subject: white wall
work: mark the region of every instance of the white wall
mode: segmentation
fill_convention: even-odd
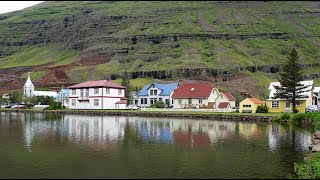
[[[188,108],[189,100],[187,99],[180,99],[181,100],[181,104],[179,104],[179,99],[175,99],[174,98],[173,108],[184,108],[186,105]],[[193,98],[195,99],[191,99],[191,104],[198,108],[199,108],[199,99],[197,98]],[[202,99],[202,101],[201,105],[208,105],[208,99]]]
[[[118,89],[112,88],[110,88],[110,92],[108,95],[106,92],[106,88],[98,88],[99,92],[95,94],[94,92],[94,88],[89,88],[89,98],[88,96],[89,101],[78,101],[78,97],[80,97],[81,93],[81,89],[76,89],[76,95],[72,95],[72,89],[69,89],[69,109],[116,109],[116,107],[115,103],[121,100],[121,97],[125,97],[125,91],[124,89],[120,89],[121,91],[121,95],[118,94]],[[94,106],[94,99],[98,99],[99,103],[98,106]],[[86,93],[86,89],[83,89],[83,97],[87,99]],[[76,99],[76,106],[72,106],[72,99]],[[121,108],[124,106],[120,106]]]

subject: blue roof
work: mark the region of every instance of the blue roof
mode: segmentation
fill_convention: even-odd
[[[55,98],[58,99],[60,98],[60,92],[63,91],[64,97],[67,98],[68,98],[69,93],[69,89],[61,89],[59,93],[57,94]]]
[[[169,96],[176,87],[177,87],[178,83],[164,84],[155,84],[157,83],[154,84],[158,89],[162,90],[160,94],[158,95],[163,96]],[[148,96],[148,90],[149,88],[152,84],[150,84],[146,85],[139,93],[138,96]]]

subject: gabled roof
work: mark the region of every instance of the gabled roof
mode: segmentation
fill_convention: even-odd
[[[257,104],[264,104],[264,102],[256,98],[246,98],[248,99],[254,103]]]
[[[224,95],[225,95],[228,100],[231,101],[236,101],[236,100],[230,93],[226,92],[222,92],[223,94]]]
[[[119,89],[125,89],[125,87],[119,85],[112,82],[113,81],[103,80],[100,80],[96,81],[88,81],[74,85],[69,87],[69,89],[79,88],[83,88],[98,87],[107,87]]]
[[[194,84],[184,84],[175,90],[172,96],[172,98],[207,98],[209,97],[211,93],[213,88],[215,88],[212,83],[196,83]]]
[[[229,104],[230,106],[229,102],[220,102],[218,106],[218,108],[227,108],[228,106]]]
[[[274,86],[281,86],[280,82],[271,82],[269,86],[269,91],[270,91],[269,95],[269,99],[272,99],[272,101],[274,96],[275,98],[276,88],[275,90]],[[301,95],[309,95],[311,90],[312,90],[313,86],[313,82],[314,84],[313,80],[308,80],[310,81],[301,81],[299,82],[305,86],[308,85],[312,85],[305,89],[306,90],[308,91],[306,92],[301,93]],[[280,100],[278,99],[273,99],[276,100]]]
[[[152,86],[150,85],[155,85],[157,88],[161,90],[160,96],[169,96],[173,91],[179,84],[178,83],[164,84],[159,84],[155,83],[153,84],[147,85],[139,92],[138,96],[148,96],[148,89]]]

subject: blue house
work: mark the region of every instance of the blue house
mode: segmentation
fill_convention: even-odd
[[[167,106],[168,107],[172,105],[173,104],[171,96],[172,96],[174,90],[179,87],[179,83],[163,84],[152,83],[154,84],[146,85],[138,94],[138,106],[143,107],[147,107],[151,106],[157,101],[163,101]]]
[[[61,104],[63,100],[63,105],[66,107],[68,107],[69,103],[69,89],[61,89],[57,95],[56,95],[55,99],[57,102],[61,102]]]

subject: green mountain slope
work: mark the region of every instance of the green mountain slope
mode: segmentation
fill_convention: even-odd
[[[234,2],[162,1],[134,1],[130,2],[104,1],[81,1],[77,2],[65,1],[53,1],[39,4],[23,10],[4,14],[0,14],[0,77],[3,83],[14,82],[22,85],[26,71],[41,72],[48,71],[37,81],[38,85],[51,87],[58,84],[68,84],[93,79],[110,78],[115,79],[125,71],[132,72],[132,78],[154,78],[173,79],[180,77],[216,80],[217,85],[221,82],[222,88],[233,88],[227,82],[240,81],[244,77],[248,78],[252,77],[257,81],[249,87],[254,89],[261,85],[263,92],[268,83],[259,83],[260,79],[275,79],[280,64],[284,62],[287,56],[293,47],[297,48],[301,59],[301,63],[306,65],[305,74],[312,78],[318,77],[320,58],[319,45],[320,13],[319,8],[320,2]],[[64,79],[58,76],[62,73],[68,76]],[[252,92],[261,98],[266,95]],[[150,73],[140,73],[138,72],[153,71]],[[4,73],[8,73],[12,75],[7,77]],[[263,71],[256,74],[250,72]]]

